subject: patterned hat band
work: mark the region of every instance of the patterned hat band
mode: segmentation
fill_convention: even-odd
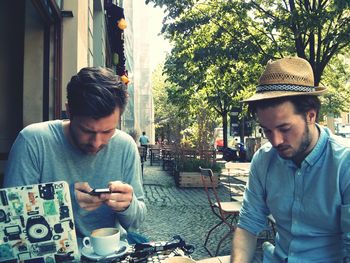
[[[256,91],[257,93],[261,92],[270,91],[282,91],[301,92],[313,92],[315,91],[315,87],[297,85],[281,84],[270,84],[268,85],[260,85],[256,87]]]

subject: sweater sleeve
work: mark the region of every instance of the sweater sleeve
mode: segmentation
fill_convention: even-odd
[[[122,212],[118,212],[118,218],[120,223],[124,228],[128,230],[137,229],[144,220],[147,212],[146,206],[144,200],[145,200],[142,180],[140,156],[139,155],[136,144],[132,144],[129,149],[127,157],[125,161],[124,178],[124,182],[130,184],[133,188],[133,197],[132,201],[130,205],[126,210]]]
[[[4,185],[6,187],[18,186],[23,185],[36,184],[40,182],[40,178],[39,155],[38,157],[39,152],[35,150],[32,144],[27,139],[24,135],[22,131],[18,136],[12,146],[6,168],[5,172]]]

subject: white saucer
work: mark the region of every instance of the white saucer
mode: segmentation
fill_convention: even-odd
[[[127,242],[123,241],[120,241],[120,248],[125,247],[127,248],[123,249],[120,253],[114,253],[107,256],[106,257],[95,254],[95,253],[93,250],[93,248],[84,247],[83,246],[81,251],[82,255],[90,259],[98,260],[102,258],[108,259],[111,258],[116,258],[122,256],[128,252],[130,247],[130,246]]]

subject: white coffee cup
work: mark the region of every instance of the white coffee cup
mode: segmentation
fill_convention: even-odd
[[[118,228],[101,228],[93,231],[92,232],[89,237],[84,237],[83,241],[82,242],[84,247],[91,249],[92,248],[95,254],[102,256],[105,256],[113,253],[118,250],[120,241],[120,232]]]

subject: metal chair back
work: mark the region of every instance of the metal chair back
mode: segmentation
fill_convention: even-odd
[[[216,208],[219,208],[219,212],[222,218],[224,215],[221,205],[221,201],[218,194],[215,183],[213,177],[213,173],[211,169],[209,168],[205,168],[199,167],[201,174],[201,178],[207,197],[210,206],[214,213],[216,213]]]

